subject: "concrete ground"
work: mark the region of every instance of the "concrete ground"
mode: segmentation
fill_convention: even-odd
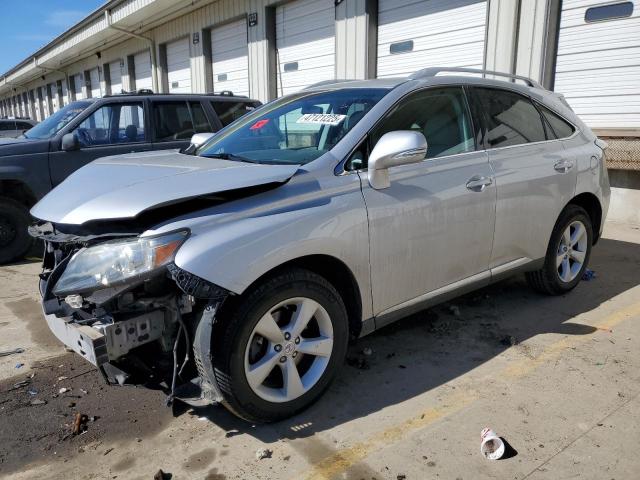
[[[550,298],[533,293],[520,276],[416,315],[361,340],[350,350],[350,360],[330,389],[315,406],[290,420],[267,426],[252,426],[237,420],[221,407],[199,409],[163,407],[164,395],[157,391],[103,386],[91,365],[63,350],[47,331],[39,310],[36,289],[38,263],[0,267],[0,350],[23,346],[25,353],[0,358],[0,477],[18,479],[151,479],[160,467],[177,479],[431,479],[640,479],[640,317],[640,228],[610,223],[590,262],[597,278],[580,284],[569,296]],[[479,453],[481,429],[489,425],[510,444],[507,458],[491,463]],[[75,411],[96,417],[83,436],[67,436]],[[271,458],[256,459],[257,449],[271,449]],[[28,386],[6,391],[35,372]],[[361,355],[364,347],[372,348],[372,356]],[[47,404],[31,405],[33,399],[45,400]],[[60,395],[60,387],[72,389]]]

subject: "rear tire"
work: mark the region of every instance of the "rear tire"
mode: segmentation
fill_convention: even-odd
[[[28,208],[16,201],[6,197],[0,197],[0,264],[6,263],[20,259],[29,251],[33,244],[33,239],[29,234],[27,230],[31,222],[31,218]]]
[[[218,334],[214,335],[213,364],[217,383],[224,398],[223,405],[236,415],[250,422],[273,422],[292,416],[314,403],[330,384],[345,359],[349,334],[347,313],[342,299],[334,287],[324,278],[312,272],[298,268],[292,268],[272,276],[254,287],[236,301],[229,311],[221,311],[222,327]]]
[[[526,273],[526,278],[531,287],[539,292],[550,295],[561,295],[575,288],[580,281],[587,267],[591,253],[593,238],[593,231],[590,217],[582,207],[570,203],[560,215],[553,230],[546,254],[544,265],[540,270]]]

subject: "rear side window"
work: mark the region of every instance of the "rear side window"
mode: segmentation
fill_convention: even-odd
[[[542,141],[546,140],[545,132],[540,114],[529,99],[517,93],[500,89],[476,88],[474,90],[481,109],[484,113],[484,118],[487,125],[487,141],[489,148],[498,148]]]
[[[17,122],[17,129],[21,129],[22,130],[26,129],[30,129],[34,126],[26,122]]]
[[[155,134],[153,138],[157,141],[189,140],[194,133],[194,128],[189,108],[186,101],[181,102],[154,102],[153,107],[154,129]]]
[[[211,103],[223,126],[226,126],[256,108],[253,104],[246,102],[222,101],[212,101]]]
[[[205,113],[202,104],[199,102],[190,102],[189,104],[191,111],[195,133],[200,133],[213,132]]]
[[[537,105],[545,120],[547,131],[547,135],[549,139],[560,139],[568,137],[572,135],[574,131],[574,127],[569,123],[547,108],[539,104]]]
[[[4,121],[0,122],[0,131],[14,130],[15,129],[15,125],[14,122],[10,121]]]

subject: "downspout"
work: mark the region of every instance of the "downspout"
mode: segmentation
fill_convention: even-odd
[[[105,11],[105,19],[107,23],[107,27],[125,34],[148,42],[151,54],[152,83],[153,93],[159,93],[157,73],[158,73],[156,53],[156,47],[154,39],[138,34],[134,33],[122,28],[112,25],[110,12],[107,8]]]

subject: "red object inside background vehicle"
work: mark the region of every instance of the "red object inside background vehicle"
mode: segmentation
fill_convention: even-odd
[[[269,119],[260,119],[262,120],[258,120],[255,124],[250,127],[250,130],[258,130],[264,127],[269,121]]]

